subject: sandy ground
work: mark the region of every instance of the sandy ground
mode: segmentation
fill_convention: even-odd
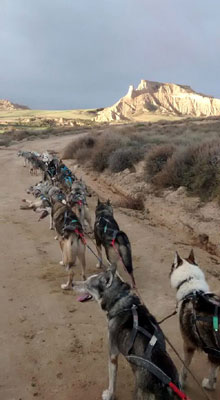
[[[66,281],[66,272],[58,263],[60,259],[58,244],[54,239],[54,232],[49,231],[49,219],[37,223],[38,215],[31,211],[19,210],[21,199],[27,197],[24,190],[38,179],[29,175],[27,168],[23,168],[21,159],[16,156],[16,151],[21,148],[41,151],[48,149],[60,150],[72,139],[68,136],[63,138],[59,137],[38,141],[21,143],[0,151],[0,245],[1,255],[0,278],[0,336],[1,348],[0,381],[0,400],[28,400],[34,397],[44,400],[92,400],[101,399],[101,393],[108,386],[107,372],[107,327],[105,315],[94,301],[82,304],[76,301],[77,296],[72,292],[63,292],[60,288],[60,284]],[[170,288],[168,276],[177,242],[185,239],[181,233],[169,230],[164,226],[156,226],[147,220],[140,220],[116,207],[115,215],[121,227],[129,236],[132,246],[136,281],[142,297],[153,314],[159,319],[173,311],[175,304],[175,294]],[[133,380],[129,365],[121,358],[119,366],[117,393],[118,400],[132,400]],[[182,355],[182,347],[177,318],[173,318],[163,324],[163,330]],[[192,369],[200,381],[206,373],[208,365],[204,354],[197,354],[192,363]],[[206,399],[190,377],[186,391],[192,400]],[[86,174],[85,179],[94,190],[102,197],[109,197],[114,200],[114,195],[99,185],[99,181],[92,181]],[[206,270],[212,268],[210,255],[200,249],[195,249],[198,262]],[[87,251],[87,276],[96,271],[96,259]],[[207,274],[208,282],[213,290],[218,290],[219,282],[213,275]],[[220,398],[220,383],[215,392],[209,395],[211,399],[216,400]],[[189,248],[179,244],[178,250],[183,256],[188,255]],[[89,201],[93,217],[96,196]],[[179,369],[180,365],[172,350],[167,348]],[[80,268],[75,267],[76,279],[80,279]],[[121,268],[121,274],[126,278]]]

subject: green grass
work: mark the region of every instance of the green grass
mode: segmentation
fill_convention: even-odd
[[[0,111],[0,121],[7,119],[5,120],[15,121],[21,118],[46,118],[51,119],[56,118],[77,119],[90,120],[94,118],[95,114],[95,110],[91,109],[85,110],[79,109],[77,110],[20,110],[4,111]]]

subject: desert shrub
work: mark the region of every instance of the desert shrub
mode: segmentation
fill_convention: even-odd
[[[109,159],[108,160],[108,165],[111,172],[115,172],[116,173],[124,170],[127,168],[132,168],[134,164],[143,159],[144,154],[144,150],[142,147],[138,146],[135,147],[131,146],[126,146],[128,147],[123,147],[118,149],[110,155]]]
[[[154,147],[148,152],[146,159],[145,168],[145,176],[146,180],[150,179],[150,180],[162,170],[167,162],[169,158],[171,158],[175,150],[175,147],[171,145],[162,145]]]
[[[3,137],[0,137],[0,146],[4,146],[8,147],[9,146],[11,142],[11,138],[10,137],[6,137],[7,136]]]
[[[131,196],[126,197],[122,198],[120,203],[120,207],[136,210],[143,211],[145,210],[144,197],[141,195],[140,195],[135,198]]]
[[[99,172],[105,171],[103,170],[108,167],[109,157],[110,159],[111,154],[119,148],[122,148],[127,145],[128,139],[123,137],[115,133],[111,135],[109,134],[105,134],[101,135],[98,139],[97,144],[93,152],[92,153],[92,157],[91,164],[94,170],[95,170]]]
[[[92,149],[88,148],[83,147],[83,148],[77,150],[76,155],[75,153],[75,158],[79,163],[83,163],[85,164],[90,160],[90,156],[91,150]]]
[[[84,136],[82,137],[76,138],[76,139],[68,144],[64,149],[62,155],[62,159],[73,159],[77,158],[77,152],[82,149],[88,149],[88,152],[93,148],[96,142],[96,138],[91,136]]]
[[[198,195],[203,200],[210,200],[220,195],[220,141],[213,141],[204,143],[198,146],[188,147],[183,150],[176,153],[173,156],[167,163],[162,171],[154,177],[153,182],[156,185],[160,187],[166,187],[170,186],[177,189],[180,186],[184,186],[187,188],[188,192],[194,195]]]

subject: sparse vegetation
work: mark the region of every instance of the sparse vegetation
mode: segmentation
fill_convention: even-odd
[[[177,121],[161,121],[157,123],[141,123],[101,127],[102,129],[97,129],[93,128],[91,136],[94,140],[94,145],[88,149],[80,138],[74,142],[74,149],[78,151],[69,150],[71,156],[82,162],[89,164],[92,169],[101,172],[107,169],[114,173],[122,171],[127,168],[132,169],[134,165],[145,157],[145,165],[144,180],[153,184],[157,190],[169,187],[176,189],[180,186],[185,186],[190,194],[197,195],[203,200],[208,200],[220,196],[220,141],[219,136],[220,122],[220,118],[216,117],[211,118],[189,119]]]
[[[87,135],[80,136],[73,141],[64,149],[63,158],[73,158],[80,162],[87,164],[93,169],[99,172],[108,169],[112,172],[120,172],[127,168],[132,169],[135,164],[144,158],[146,159],[144,178],[147,182],[151,182],[157,190],[169,187],[176,189],[180,186],[185,186],[190,194],[197,195],[203,200],[208,200],[220,196],[219,182],[220,178],[220,121],[220,117],[200,118],[188,118],[176,120],[162,121],[136,122],[131,124],[107,125],[96,125],[90,123],[97,110],[52,111],[20,110],[19,111],[0,113],[0,146],[8,146],[15,141],[24,140],[33,140],[37,138],[46,138],[50,135],[57,135],[87,133]],[[76,116],[80,119],[84,125],[66,126],[57,126],[51,123],[51,118],[72,118]],[[36,119],[36,116],[44,118],[43,120]],[[11,123],[5,123],[11,117]],[[24,118],[28,118],[28,122],[24,123]],[[83,123],[87,117],[88,124]]]
[[[170,187],[176,189],[180,186],[185,186],[190,194],[199,196],[204,201],[213,199],[220,196],[220,141],[212,141],[191,147],[187,147],[182,150],[177,150],[169,160],[164,167],[154,178],[153,182],[156,186],[161,188]]]
[[[152,149],[147,155],[146,159],[145,170],[146,178],[150,180],[161,171],[164,167],[168,160],[173,154],[175,150],[175,147],[171,145],[160,145],[152,148]]]
[[[87,151],[89,153],[94,146],[96,141],[96,138],[89,135],[90,136],[86,136],[80,137],[76,140],[74,140],[71,142],[64,148],[62,156],[63,159],[81,159],[80,152],[82,155],[82,151],[84,151],[85,156]],[[79,152],[79,157],[78,155]]]
[[[143,148],[139,146],[133,146],[129,146],[120,148],[113,152],[110,156],[108,160],[108,166],[111,171],[116,173],[124,170],[128,168],[131,169],[134,165],[136,163],[142,159],[143,159],[144,153],[144,148]]]

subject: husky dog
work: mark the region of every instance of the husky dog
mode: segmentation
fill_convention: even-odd
[[[17,157],[22,157],[24,158],[24,162],[23,166],[25,167],[29,164],[30,167],[32,160],[33,160],[33,153],[29,151],[25,151],[19,150],[17,154],[19,156]],[[31,170],[31,166],[30,169],[30,173],[32,172]]]
[[[125,356],[132,368],[136,381],[135,400],[166,400],[176,398],[165,383],[153,372],[149,370],[149,366],[160,369],[161,375],[165,374],[179,388],[179,383],[177,370],[166,350],[164,335],[157,322],[145,306],[141,304],[140,300],[131,290],[130,285],[122,281],[116,273],[116,264],[109,269],[96,275],[90,276],[85,282],[74,282],[73,286],[73,290],[89,293],[98,301],[102,309],[107,313],[108,325],[109,349],[109,388],[102,393],[102,400],[111,400],[115,399],[115,394],[118,356],[120,353]]]
[[[23,162],[23,166],[26,167],[28,162],[28,158],[31,154],[30,152],[19,150],[17,154],[18,157],[23,157],[24,161]]]
[[[220,362],[220,336],[218,322],[220,315],[220,299],[213,294],[209,292],[209,287],[202,271],[198,266],[195,260],[193,250],[191,250],[188,258],[184,259],[180,257],[178,253],[176,253],[170,276],[171,276],[171,286],[177,290],[176,296],[179,307],[179,315],[180,327],[183,340],[184,356],[185,366],[189,366],[193,357],[195,350],[202,350],[207,353],[210,366],[208,378],[204,378],[202,383],[203,387],[209,390],[214,390],[216,386],[217,373]],[[181,372],[181,382],[184,386],[187,376],[187,371],[184,366]],[[214,316],[216,319],[217,325],[214,330]]]
[[[85,271],[86,267],[85,254],[86,245],[83,239],[83,230],[79,220],[76,215],[72,210],[66,203],[65,198],[61,199],[61,196],[57,193],[53,193],[50,197],[52,207],[51,214],[53,221],[54,226],[57,233],[62,255],[62,260],[60,264],[65,266],[69,272],[68,283],[60,285],[62,289],[71,289],[72,287],[74,274],[72,268],[75,264],[77,256],[81,262],[82,270],[82,278],[85,279]],[[49,211],[46,209],[42,214],[41,219],[42,219],[48,215]]]
[[[119,259],[123,262],[124,266],[130,275],[132,280],[133,286],[135,286],[133,275],[132,257],[131,250],[131,246],[128,238],[126,234],[120,230],[118,223],[115,220],[113,214],[113,209],[109,200],[106,202],[101,202],[98,198],[98,201],[95,212],[95,218],[94,233],[96,242],[96,246],[98,254],[100,260],[97,265],[97,269],[102,267],[102,245],[105,249],[106,254],[108,261],[112,264],[117,263]]]
[[[91,197],[84,182],[81,179],[74,182],[73,182],[71,191],[67,196],[67,202],[70,206],[71,207],[76,207],[77,210],[79,214],[79,218],[84,230],[85,230],[85,220],[89,226],[90,232],[93,232],[90,213],[86,197],[88,196]]]
[[[50,195],[55,192],[59,192],[61,190],[60,189],[54,186],[53,186],[48,182],[40,182],[34,186],[30,186],[27,191],[28,194],[33,194],[36,199],[36,200],[33,201],[26,199],[21,200],[26,204],[20,205],[20,209],[25,210],[31,209],[35,211],[37,213],[43,213],[44,210],[47,210],[46,215],[50,214],[50,225],[49,227],[52,231],[53,227],[53,221],[51,215],[51,210]],[[39,220],[43,219],[42,218],[41,216]]]
[[[47,181],[45,182],[40,181],[40,182],[35,185],[30,186],[26,191],[28,194],[32,194],[37,198],[42,194],[46,196],[51,188],[53,187],[51,183]]]

